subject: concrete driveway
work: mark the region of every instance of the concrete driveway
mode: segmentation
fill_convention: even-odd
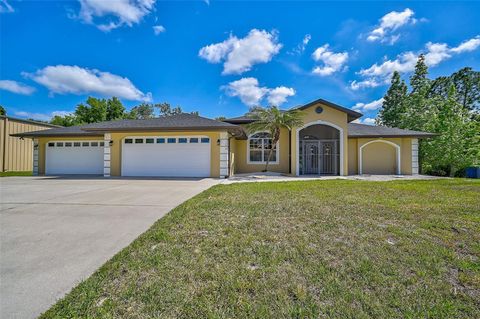
[[[47,309],[58,299],[62,297],[81,281],[93,273],[101,265],[145,231],[157,220],[184,201],[219,182],[219,180],[207,179],[189,180],[141,179],[66,178],[36,177],[9,177],[0,179],[0,318],[34,318]]]

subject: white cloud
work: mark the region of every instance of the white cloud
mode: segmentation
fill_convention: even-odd
[[[56,111],[49,113],[40,113],[30,112],[21,111],[17,112],[14,112],[15,115],[24,118],[39,120],[44,121],[50,121],[53,117],[57,115],[60,116],[64,116],[72,114],[72,112],[64,111]]]
[[[157,35],[166,31],[165,27],[161,25],[155,25],[157,26],[153,26],[154,34]]]
[[[15,11],[13,7],[8,3],[8,0],[0,0],[0,13],[11,13]]]
[[[473,38],[471,39],[463,42],[463,43],[456,47],[451,49],[452,52],[455,53],[460,53],[473,51],[477,49],[480,45],[480,35]]]
[[[81,7],[78,17],[85,22],[90,24],[94,24],[101,30],[106,32],[124,25],[132,26],[132,25],[140,22],[144,16],[148,15],[152,10],[156,1],[157,0],[116,0],[112,1],[100,0],[79,0]],[[95,18],[105,18],[109,20],[102,23],[97,23]]]
[[[317,62],[321,62],[324,64],[321,66],[316,66],[312,72],[321,76],[325,76],[330,75],[336,72],[341,70],[348,59],[348,52],[335,53],[329,50],[329,44],[325,44],[314,51],[312,55],[313,59]]]
[[[291,51],[287,52],[288,54],[293,55],[297,54],[298,55],[302,54],[305,50],[307,46],[311,39],[311,35],[310,34],[306,34],[303,39],[301,43],[299,44],[294,48]]]
[[[383,84],[384,83],[380,83],[373,79],[366,79],[368,80],[357,81],[355,80],[350,83],[350,87],[354,90],[356,90],[364,88],[372,88],[377,87]]]
[[[66,94],[70,93],[77,94],[87,94],[94,93],[106,96],[114,96],[128,100],[147,101],[151,101],[151,93],[144,93],[137,89],[129,79],[108,72],[104,72],[94,69],[89,69],[76,66],[59,65],[55,66],[48,66],[33,73],[23,73],[23,75],[48,88],[51,93]]]
[[[250,70],[254,64],[269,62],[273,56],[277,54],[283,45],[278,42],[278,36],[276,31],[269,32],[262,30],[252,29],[246,37],[240,39],[235,36],[230,35],[228,39],[222,42],[206,46],[200,49],[199,56],[211,63],[217,63],[224,62],[224,67],[223,74],[240,74]]]
[[[227,95],[234,97],[239,97],[244,104],[250,107],[260,105],[260,102],[266,97],[268,102],[272,105],[279,106],[285,102],[289,96],[292,96],[296,93],[294,89],[283,86],[274,88],[260,87],[257,79],[252,77],[244,78],[231,82],[227,85],[222,87],[225,91]]]
[[[385,15],[381,18],[378,26],[376,26],[374,30],[369,33],[367,40],[371,42],[378,41],[385,43],[393,44],[399,39],[400,35],[391,33],[401,27],[408,24],[413,24],[417,21],[413,17],[414,13],[411,9],[407,8],[401,12],[393,11]]]
[[[382,105],[384,100],[385,99],[381,98],[368,103],[356,103],[353,109],[359,111],[365,111],[363,112],[375,110],[380,109]]]
[[[356,73],[365,79],[358,81],[353,81],[350,83],[350,87],[355,90],[360,88],[375,87],[389,83],[392,73],[395,71],[402,73],[412,72],[415,68],[418,57],[420,53],[415,53],[410,51],[399,54],[395,60],[386,60],[380,64],[376,63],[366,69],[362,69]],[[425,62],[429,67],[433,67],[450,58],[456,54],[472,51],[480,47],[480,36],[475,36],[477,37],[465,41],[457,47],[450,47],[444,43],[427,43],[426,48],[423,52],[425,55]]]
[[[357,119],[352,122],[354,123],[370,125],[375,125],[375,119],[373,118],[366,118],[364,119]]]
[[[9,80],[0,80],[0,89],[23,95],[31,95],[35,90],[35,88],[27,85],[20,82]]]
[[[286,102],[287,98],[296,94],[295,90],[292,88],[290,88],[283,86],[269,90],[268,97],[267,99],[270,105],[273,105],[278,106]]]

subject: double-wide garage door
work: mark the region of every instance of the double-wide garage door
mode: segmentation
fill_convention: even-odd
[[[211,142],[210,138],[201,136],[179,136],[175,137],[169,136],[164,137],[158,136],[156,137],[128,137],[123,140],[122,145],[122,168],[121,166],[122,176],[153,176],[176,177],[210,177],[210,162]]]
[[[103,174],[104,159],[104,141],[63,141],[47,142],[46,152],[45,175],[51,175],[74,174],[94,174],[98,175]]]

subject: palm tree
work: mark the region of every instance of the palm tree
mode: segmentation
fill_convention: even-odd
[[[255,121],[247,125],[247,130],[252,133],[263,131],[269,132],[272,139],[272,144],[270,148],[264,171],[268,171],[268,166],[275,147],[280,138],[281,128],[286,128],[290,130],[303,124],[303,111],[296,109],[285,111],[281,110],[276,106],[271,106],[267,108],[257,107],[251,109],[247,116],[253,119]]]

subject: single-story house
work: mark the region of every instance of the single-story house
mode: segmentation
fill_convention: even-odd
[[[33,144],[32,139],[21,139],[11,136],[13,134],[17,134],[54,128],[58,128],[59,126],[41,122],[21,119],[3,115],[0,115],[0,172],[13,171],[32,171],[33,167]]]
[[[243,173],[263,171],[271,143],[271,138],[267,132],[248,132],[244,127],[253,120],[245,116],[219,121],[186,113],[143,120],[120,120],[18,134],[14,136],[34,138],[34,173],[41,175],[76,174],[102,174],[106,176],[222,177]],[[304,111],[303,125],[292,130],[282,129],[280,141],[274,147],[269,170],[282,173],[296,175],[414,174],[418,174],[418,139],[432,137],[430,133],[352,123],[356,119],[360,118],[362,114],[322,99],[298,107]]]

